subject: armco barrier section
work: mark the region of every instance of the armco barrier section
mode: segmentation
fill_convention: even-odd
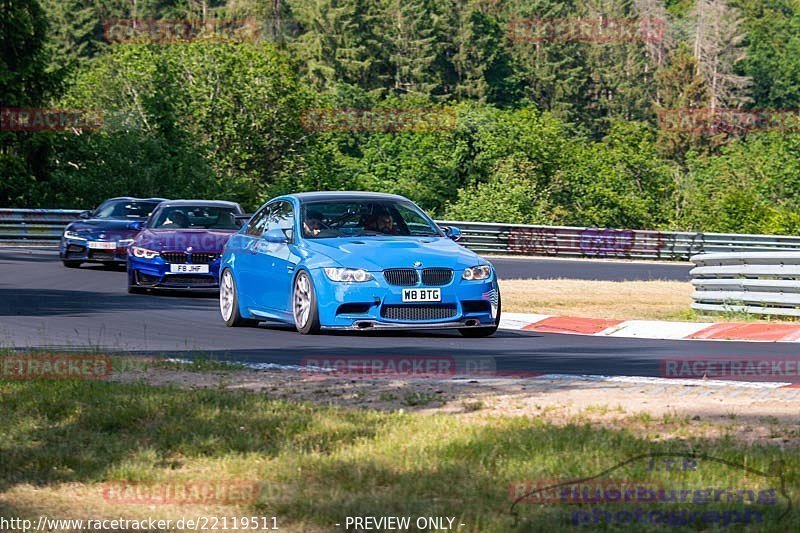
[[[457,221],[437,221],[440,226],[454,225],[462,230],[461,243],[478,252],[526,255],[540,255],[606,258],[622,258],[687,260],[695,254],[733,252],[778,252],[788,250],[800,250],[800,237],[782,236],[660,231],[486,223]],[[80,210],[0,209],[0,242],[22,244],[55,244],[67,223],[78,218]]]
[[[690,258],[697,265],[691,270],[692,282],[694,288],[692,308],[706,311],[739,312],[768,315],[800,316],[800,252],[747,252],[740,253],[701,254]]]
[[[453,225],[459,227],[463,233],[461,242],[477,252],[531,255],[571,256],[582,257],[687,260],[695,254],[749,251],[765,252],[787,250],[800,250],[800,237],[758,235],[683,232],[543,226],[483,223],[456,221],[438,221],[440,226]]]
[[[0,209],[0,242],[28,245],[40,245],[55,244],[60,238],[64,228],[68,223],[77,219],[82,210],[23,209]]]

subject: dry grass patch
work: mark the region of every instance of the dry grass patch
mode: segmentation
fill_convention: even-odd
[[[661,320],[686,318],[687,311],[690,307],[693,288],[688,282],[660,281],[631,281],[623,282],[557,279],[553,280],[500,280],[504,311],[616,319],[644,319]]]

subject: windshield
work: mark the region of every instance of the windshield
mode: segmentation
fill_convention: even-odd
[[[118,200],[102,203],[92,215],[92,218],[101,219],[143,219],[149,217],[152,212],[160,202],[156,201],[139,201]]]
[[[236,215],[240,213],[234,207],[210,206],[198,206],[182,205],[178,206],[166,207],[155,214],[156,218],[150,226],[153,229],[211,229],[238,230],[239,226],[236,221]]]
[[[336,200],[332,201],[313,202],[304,204],[301,211],[303,236],[310,239],[361,236],[395,235],[400,236],[441,236],[439,229],[413,204],[409,202],[386,200]]]

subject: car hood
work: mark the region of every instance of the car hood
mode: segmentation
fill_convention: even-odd
[[[236,233],[236,230],[189,229],[183,230],[156,230],[144,229],[137,237],[133,245],[156,251],[187,251],[217,253],[221,253],[225,245],[231,236]]]
[[[368,237],[360,237],[305,240],[308,251],[325,255],[343,267],[354,268],[361,268],[372,271],[377,271],[389,268],[414,268],[416,262],[422,263],[421,267],[444,267],[456,269],[469,267],[488,263],[475,253],[459,245],[450,239],[442,237],[411,237],[372,236]]]
[[[134,220],[98,219],[89,219],[71,222],[65,229],[86,238],[111,241],[116,240],[130,238],[139,232],[131,226],[137,222]]]

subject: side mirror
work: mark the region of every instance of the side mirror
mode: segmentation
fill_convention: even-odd
[[[86,210],[88,211],[83,211],[77,216],[82,219],[90,219],[91,217],[91,211],[90,211]]]
[[[445,236],[455,241],[459,241],[462,237],[462,233],[460,229],[454,226],[445,226],[443,229],[445,233]]]
[[[241,228],[247,224],[252,217],[253,216],[249,214],[246,214],[242,215],[235,215],[235,222],[237,226],[237,227]]]
[[[264,233],[264,237],[267,242],[272,243],[287,244],[289,240],[282,230],[278,228],[273,228]]]
[[[134,221],[129,223],[128,226],[129,229],[137,231],[140,231],[145,228],[146,224],[146,221],[142,220],[140,221]]]

